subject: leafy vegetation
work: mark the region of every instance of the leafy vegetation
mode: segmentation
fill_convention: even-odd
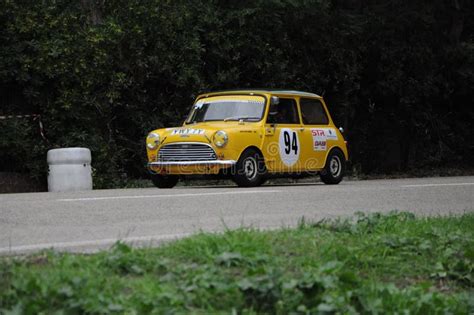
[[[355,170],[359,173],[405,171],[410,168],[472,164],[474,145],[472,136],[474,69],[474,19],[471,1],[452,0],[416,2],[393,0],[380,3],[371,1],[287,0],[255,1],[180,1],[123,1],[66,0],[28,1],[0,0],[0,42],[0,88],[1,100],[0,115],[40,114],[47,140],[39,136],[39,119],[0,119],[0,171],[18,171],[31,173],[33,177],[45,177],[45,155],[48,148],[84,145],[92,149],[96,188],[123,185],[128,179],[146,177],[143,138],[151,129],[179,124],[197,93],[213,90],[248,87],[266,87],[300,89],[325,95],[337,123],[346,129]]]
[[[474,216],[471,212],[458,217],[415,218],[413,214],[393,212],[389,214],[360,214],[351,220],[336,220],[313,223],[302,221],[298,228],[273,231],[259,231],[252,229],[241,229],[220,234],[203,233],[153,249],[135,249],[118,242],[111,250],[92,255],[61,254],[50,251],[31,256],[0,259],[0,313],[96,314],[105,313],[148,314],[194,313],[253,314],[261,313],[284,314],[368,313],[383,314],[466,314],[474,312]]]

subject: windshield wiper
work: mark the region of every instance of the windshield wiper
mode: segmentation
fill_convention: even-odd
[[[228,117],[223,120],[224,122],[232,120],[258,120],[262,119],[260,117],[244,116],[230,116],[232,117]]]

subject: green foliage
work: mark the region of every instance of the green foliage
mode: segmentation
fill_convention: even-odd
[[[92,255],[76,255],[47,252],[25,257],[0,259],[0,314],[19,313],[98,314],[102,313],[151,314],[191,313],[284,314],[362,313],[413,314],[466,314],[474,312],[473,287],[474,217],[472,213],[456,217],[417,218],[406,212],[393,212],[386,215],[378,213],[360,214],[355,218],[314,223],[306,221],[301,223],[298,228],[263,232],[251,229],[242,229],[216,234],[203,233],[153,249],[136,249],[119,242],[108,251]]]
[[[144,137],[151,129],[179,124],[197,93],[212,90],[247,87],[269,87],[299,89],[323,94],[329,103],[336,122],[346,128],[354,165],[364,172],[402,170],[427,165],[470,164],[474,148],[471,127],[474,113],[469,100],[473,99],[474,71],[473,17],[472,6],[468,1],[446,1],[414,3],[399,0],[382,3],[315,0],[281,0],[244,2],[202,1],[126,1],[22,1],[0,0],[0,42],[0,92],[2,96],[0,114],[41,114],[49,143],[40,138],[36,122],[28,121],[0,120],[0,157],[3,162],[0,171],[24,171],[38,178],[46,175],[45,154],[49,148],[85,145],[92,150],[96,188],[123,185],[130,178],[146,177]]]

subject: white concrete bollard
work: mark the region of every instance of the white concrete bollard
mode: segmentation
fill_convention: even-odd
[[[53,192],[79,191],[84,190],[92,190],[91,159],[91,153],[89,149],[76,147],[77,148],[70,148],[52,149],[47,152],[47,161],[49,166],[48,183],[48,191]]]

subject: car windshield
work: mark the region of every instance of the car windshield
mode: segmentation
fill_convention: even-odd
[[[226,121],[235,120],[258,121],[262,119],[264,109],[265,99],[259,96],[239,97],[224,97],[211,97],[198,100],[194,105],[186,121],[188,123],[192,123],[210,121]]]

